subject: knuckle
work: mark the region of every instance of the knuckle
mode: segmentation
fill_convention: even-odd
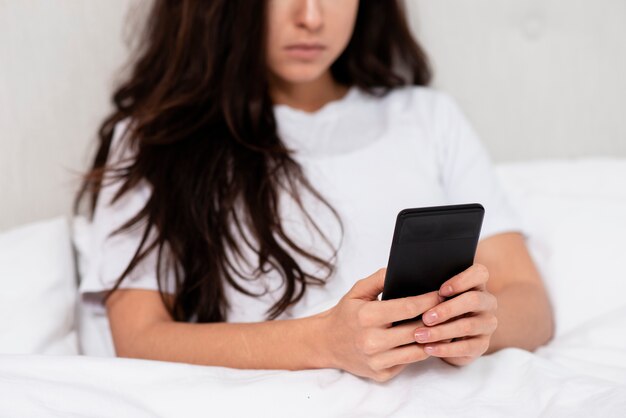
[[[418,349],[420,350],[415,350],[409,354],[405,360],[405,364],[407,364],[423,360],[430,356],[422,349]]]
[[[462,331],[463,335],[470,335],[474,329],[474,324],[472,321],[468,320],[463,322],[462,321],[461,329],[461,333]]]
[[[487,339],[482,340],[480,345],[478,349],[477,355],[480,356],[482,355],[488,350],[489,346],[490,340],[486,338]]]
[[[478,274],[486,281],[489,279],[489,271],[487,267],[485,265],[477,263],[476,265],[475,263],[475,269]]]
[[[401,354],[398,359],[399,360],[399,364],[405,364],[410,363],[414,361],[415,353],[407,351]]]
[[[462,338],[452,342],[450,346],[439,346],[440,351],[444,351],[448,355],[463,356],[468,355],[468,346],[467,339]]]
[[[496,297],[492,295],[492,306],[494,311],[498,309],[498,302],[497,297]]]
[[[419,361],[424,360],[430,357],[429,353],[428,355],[423,349],[421,351],[420,349],[418,353],[415,357],[415,361]]]
[[[365,354],[370,355],[376,353],[378,350],[378,344],[376,340],[370,336],[366,336],[363,341],[362,349]]]
[[[459,345],[459,349],[461,353],[465,353],[467,355],[471,355],[472,349],[471,345],[468,340],[462,340]]]
[[[377,374],[373,374],[371,377],[371,379],[378,383],[384,383],[384,381],[381,376],[380,376]]]
[[[367,307],[367,305],[363,305],[357,312],[357,321],[358,325],[362,327],[366,327],[370,325],[372,320],[372,315],[370,311]]]
[[[407,318],[411,318],[416,316],[419,315],[419,308],[415,303],[410,301],[407,301],[402,305],[403,313]]]
[[[384,369],[383,365],[381,364],[379,359],[375,358],[369,358],[366,363],[368,368],[373,372],[371,373],[377,374],[382,370]]]
[[[357,340],[357,347],[363,354],[370,355],[376,353],[378,349],[378,344],[376,339],[369,333],[363,333]]]
[[[443,302],[445,300],[444,298],[440,296],[438,291],[431,292],[430,297],[428,301],[428,307],[431,308],[436,306]]]
[[[360,279],[356,281],[351,288],[350,293],[354,292],[363,287],[366,281],[366,279]]]
[[[389,381],[393,376],[392,372],[391,372],[387,370],[383,370],[376,372],[374,375],[374,380],[380,383],[383,383]]]
[[[450,284],[454,286],[461,287],[463,287],[465,282],[468,277],[471,277],[471,273],[468,269],[459,273],[451,279]]]
[[[496,316],[494,316],[496,315],[492,316],[490,322],[491,330],[494,331],[497,329],[498,325],[498,320]]]
[[[365,281],[366,279],[363,278],[358,280],[353,284],[352,288],[354,288],[352,289],[360,287]]]
[[[472,292],[468,294],[468,300],[471,305],[475,307],[479,306],[482,304],[483,298],[482,294],[479,292]]]

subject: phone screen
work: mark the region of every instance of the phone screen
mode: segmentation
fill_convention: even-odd
[[[429,207],[402,210],[397,217],[387,269],[382,300],[419,295],[437,290],[445,281],[470,267],[473,263],[482,225],[484,214],[484,207],[477,203]]]

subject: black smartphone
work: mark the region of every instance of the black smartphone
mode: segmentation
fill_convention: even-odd
[[[386,300],[418,295],[438,290],[445,281],[470,267],[473,263],[484,216],[484,207],[477,203],[405,209],[399,212],[396,221],[386,274],[382,299]],[[402,322],[418,320],[419,317]]]

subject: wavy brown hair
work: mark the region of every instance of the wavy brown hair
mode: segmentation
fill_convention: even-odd
[[[267,311],[268,319],[274,319],[302,298],[308,284],[323,285],[335,268],[336,252],[331,260],[306,251],[294,241],[283,227],[279,215],[279,197],[283,192],[291,196],[328,244],[332,245],[304,208],[300,193],[306,189],[338,215],[306,179],[300,166],[278,136],[269,90],[266,60],[266,0],[156,0],[148,17],[130,74],[113,95],[114,110],[99,129],[99,145],[90,171],[86,173],[75,203],[75,212],[79,212],[81,201],[88,197],[90,217],[94,214],[99,194],[105,179],[111,178],[120,185],[110,205],[132,190],[142,181],[147,181],[152,192],[142,209],[112,234],[120,234],[134,227],[142,227],[143,237],[130,262],[106,297],[153,251],[157,252],[156,273],[160,294],[173,318],[178,321],[225,322],[228,303],[223,289],[227,282],[243,293],[250,294],[236,279],[256,279],[272,270],[279,272],[284,284],[282,297]],[[400,85],[428,85],[431,75],[425,54],[411,35],[400,0],[361,0],[353,34],[349,44],[330,69],[335,80],[346,86],[355,86],[372,94],[383,94]],[[133,159],[120,166],[107,163],[115,126],[125,119],[132,121],[122,139],[124,144],[136,150]],[[257,255],[252,276],[246,274],[229,254],[243,258],[245,246]],[[168,270],[174,272],[175,292],[171,301],[162,291]],[[303,270],[293,256],[301,256],[326,274],[319,276]]]

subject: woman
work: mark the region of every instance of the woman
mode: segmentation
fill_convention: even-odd
[[[95,256],[80,286],[86,305],[107,315],[116,355],[241,368],[285,369],[336,368],[379,381],[391,379],[409,364],[434,356],[454,365],[465,365],[484,354],[506,347],[536,348],[550,339],[553,329],[550,307],[542,281],[530,258],[514,214],[499,189],[486,152],[452,100],[426,87],[431,75],[423,51],[411,36],[399,1],[355,0],[213,0],[208,2],[156,0],[132,74],[114,95],[115,111],[102,125],[98,152],[78,199],[90,196]],[[447,281],[438,292],[389,301],[379,301],[395,216],[401,208],[466,202],[481,202],[487,210],[474,266]],[[392,322],[412,318],[423,313],[423,320],[390,328]]]

